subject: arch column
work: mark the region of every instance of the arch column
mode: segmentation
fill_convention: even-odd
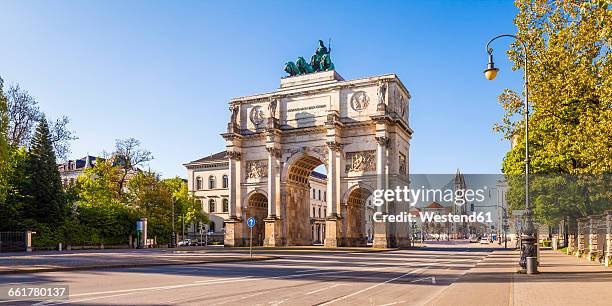
[[[338,213],[338,208],[340,201],[340,165],[339,156],[341,145],[335,141],[327,141],[328,153],[328,164],[327,199],[327,209],[325,239],[324,245],[327,247],[336,247],[340,246],[342,237],[342,226],[341,217]]]
[[[375,137],[377,142],[376,163],[377,185],[377,189],[382,190],[388,189],[388,184],[387,180],[388,176],[388,147],[390,139],[386,134],[386,130],[381,133],[376,133],[380,135]],[[386,222],[374,222],[374,234],[372,247],[377,248],[385,248],[392,247],[393,243],[390,238],[389,224]],[[387,214],[389,210],[389,204],[383,199],[384,203],[380,206],[378,206],[376,210],[384,214]]]
[[[278,207],[280,204],[280,170],[279,172],[281,154],[280,150],[273,146],[266,147],[268,154],[268,209],[267,218],[264,220],[265,224],[265,235],[264,246],[282,246],[282,237],[281,220],[278,214]]]
[[[228,246],[242,246],[245,244],[244,227],[240,214],[241,210],[239,188],[240,190],[240,160],[241,156],[239,152],[233,151],[228,151],[229,167],[228,187],[230,192],[229,199],[229,217],[225,222],[226,225],[224,243]]]

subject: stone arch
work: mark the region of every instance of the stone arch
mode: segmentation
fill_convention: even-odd
[[[289,179],[289,171],[291,166],[296,164],[297,161],[305,160],[307,164],[308,163],[314,163],[318,164],[307,174],[309,175],[312,170],[321,164],[325,166],[325,167],[328,172],[328,168],[327,161],[325,156],[313,150],[308,150],[307,152],[305,151],[298,152],[290,156],[284,163],[283,168],[281,174],[281,181],[286,183]],[[305,166],[302,162],[300,166]]]
[[[258,190],[254,190],[247,196],[246,218],[255,217],[256,223],[253,229],[253,245],[259,246],[263,245],[263,241],[265,240],[265,224],[264,220],[267,216],[268,206],[268,200],[267,195]]]
[[[259,193],[268,198],[268,195],[266,190],[259,188],[255,188],[247,193],[242,200],[243,203],[248,203],[249,198],[253,195]]]
[[[283,199],[281,202],[281,208],[284,212],[283,225],[287,245],[312,245],[313,241],[313,234],[312,227],[310,223],[310,186],[309,181],[310,175],[315,168],[322,164],[325,164],[324,159],[308,153],[301,152],[289,158],[285,166],[286,167],[281,193]]]
[[[347,203],[349,196],[351,192],[357,189],[362,188],[366,190],[371,194],[373,194],[374,190],[376,189],[369,184],[363,182],[359,182],[350,186],[343,194],[341,200],[342,203]]]
[[[366,206],[368,198],[372,195],[373,189],[365,184],[357,184],[348,189],[345,195],[345,200],[342,205],[342,214],[344,217],[343,227],[344,237],[343,246],[365,246],[367,243],[366,220]]]

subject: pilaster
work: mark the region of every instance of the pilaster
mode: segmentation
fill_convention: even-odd
[[[612,210],[607,210],[604,215],[604,220],[606,224],[606,249],[604,250],[605,254],[605,260],[604,264],[609,267],[612,266]]]
[[[589,246],[588,250],[589,252],[587,257],[589,261],[594,261],[599,252],[598,251],[598,230],[600,218],[602,216],[589,216],[588,221],[588,232]]]
[[[585,253],[586,237],[585,238],[586,227],[588,219],[584,218],[579,218],[577,221],[577,228],[578,232],[577,237],[578,241],[577,242],[577,249],[575,253],[576,257],[580,257]]]

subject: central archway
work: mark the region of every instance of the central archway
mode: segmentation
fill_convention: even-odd
[[[287,171],[283,190],[284,198],[282,209],[284,209],[284,218],[283,223],[285,231],[286,244],[291,246],[312,245],[314,240],[313,233],[313,228],[311,224],[311,198],[321,197],[321,191],[313,193],[310,184],[310,178],[315,168],[325,164],[322,160],[312,155],[303,154],[290,162]]]

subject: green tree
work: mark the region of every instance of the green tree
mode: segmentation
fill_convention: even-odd
[[[517,0],[515,3],[519,11],[514,21],[518,30],[517,35],[527,46],[529,71],[530,109],[529,135],[531,170],[530,194],[536,220],[553,225],[565,216],[578,217],[611,209],[610,178],[612,171],[612,59],[611,51],[612,35],[612,12],[609,1],[555,0]],[[507,175],[510,187],[508,198],[511,207],[524,209],[524,163],[525,155],[522,95],[510,90],[506,90],[499,96],[499,100],[506,112],[502,120],[495,128],[510,140],[519,140],[505,156],[501,170]],[[523,69],[524,54],[518,43],[514,43],[509,55],[515,65],[514,69]]]
[[[9,174],[9,147],[7,139],[8,125],[8,108],[7,99],[4,93],[3,88],[3,80],[0,76],[0,205],[4,206],[8,193],[8,187],[9,183],[7,179]]]
[[[54,225],[60,224],[66,214],[65,196],[56,162],[56,157],[54,152],[48,125],[44,116],[40,120],[37,127],[28,156],[28,162],[26,170],[28,178],[27,186],[24,191],[30,197],[29,202],[24,211],[25,217],[33,219],[41,223],[46,223]]]
[[[593,174],[612,173],[612,60],[611,48],[612,38],[612,12],[608,1],[556,0],[520,0],[515,2],[519,12],[514,20],[518,29],[517,36],[527,44],[529,59],[529,82],[531,111],[530,116],[530,156],[533,173],[548,173]],[[499,98],[507,114],[495,128],[509,139],[524,139],[521,95],[507,89]],[[509,174],[519,174],[524,172],[524,145],[521,140],[506,156],[503,163],[503,172]],[[523,50],[515,43],[509,54],[515,65],[514,69],[523,68]]]
[[[200,222],[205,224],[209,224],[209,220],[207,215],[203,213],[201,203],[189,193],[187,183],[182,179],[178,177],[163,180],[163,182],[171,192],[173,201],[174,201],[176,213],[175,214],[176,221],[178,222],[180,216],[185,216],[185,224],[196,224]]]

